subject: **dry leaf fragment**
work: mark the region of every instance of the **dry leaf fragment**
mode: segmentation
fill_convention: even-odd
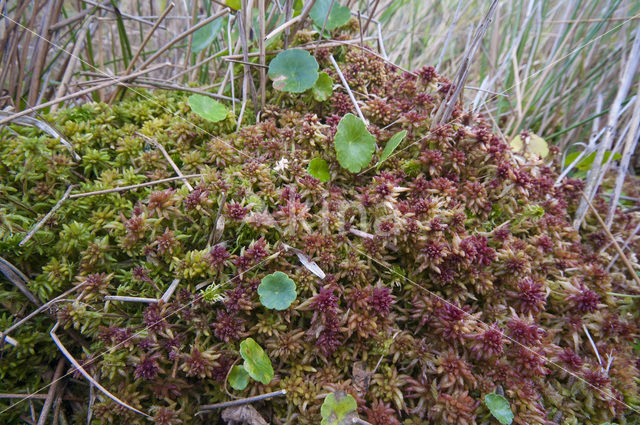
[[[269,425],[266,421],[252,405],[242,405],[240,406],[236,406],[225,408],[221,414],[222,419],[229,425],[239,424],[254,425]]]

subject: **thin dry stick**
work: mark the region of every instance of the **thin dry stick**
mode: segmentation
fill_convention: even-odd
[[[186,175],[158,180],[154,181],[137,184],[134,185],[124,186],[108,189],[82,193],[70,195],[69,198],[74,199],[90,196],[100,195],[105,194],[124,191],[169,182],[177,180],[181,180],[185,179],[202,177],[205,174],[193,174],[189,175]]]
[[[231,101],[235,103],[239,102],[239,100],[230,98],[230,97],[213,93],[203,90],[176,84],[169,84],[145,79],[141,79],[134,82],[124,83],[121,85],[131,88],[135,87],[152,88],[156,88],[168,90],[175,90],[198,94],[220,100]]]
[[[111,81],[71,94],[62,97],[36,106],[29,108],[5,118],[0,119],[0,125],[5,124],[16,118],[21,117],[64,101],[76,98],[113,85],[122,82],[130,80],[142,75],[149,73],[171,64],[167,62],[158,65],[126,76],[114,77]]]
[[[52,305],[65,298],[72,293],[82,288],[87,285],[87,281],[73,287],[54,298],[37,308],[31,313],[12,325],[4,331],[0,333],[0,344],[2,344],[3,339],[9,340],[8,334],[10,333],[43,311],[51,307]]]
[[[166,160],[167,160],[178,176],[182,178],[189,191],[193,191],[194,190],[191,185],[177,166],[163,146],[163,145],[156,141],[156,140],[149,137],[138,132],[135,132],[135,134],[141,137],[161,151]]]
[[[343,85],[348,93],[351,100],[361,120],[366,124],[368,123],[361,111],[353,93],[352,92],[344,76],[337,63],[331,54],[329,57],[341,80]]]
[[[171,10],[176,6],[172,1],[165,9],[159,18],[146,36],[142,43],[139,47],[135,53],[128,66],[124,72],[124,75],[128,75],[133,69],[137,60],[141,54],[143,50],[160,24]],[[120,88],[114,92],[107,102],[109,105],[113,103],[120,93],[121,89]]]
[[[379,4],[380,0],[375,0],[374,6],[373,7],[370,13],[367,14],[369,15],[362,31],[365,33],[366,33],[370,24],[370,23],[376,12],[376,10]]]
[[[76,66],[78,57],[85,41],[87,33],[89,30],[93,21],[93,16],[89,16],[85,22],[77,37],[72,53],[70,55],[68,64],[60,84],[56,92],[54,99],[63,97],[67,89],[68,84],[72,76]],[[60,105],[60,103],[56,103],[51,108],[50,112],[55,113]]]
[[[160,299],[161,300],[165,303],[167,303],[172,295],[175,291],[180,282],[180,278],[175,278],[177,279],[174,279],[169,287],[165,292]]]
[[[193,37],[193,33],[191,33],[188,40],[186,54],[185,52],[184,69],[186,70],[190,64],[190,58],[191,54]],[[192,0],[192,15],[191,26],[195,25],[197,19],[198,9],[198,0]]]
[[[239,13],[237,17],[239,37],[241,42],[243,53],[243,59],[245,63],[249,63],[248,56],[249,49],[248,46],[248,34],[249,28],[246,24],[246,19],[250,19],[249,15],[244,15],[244,13]],[[252,74],[248,65],[243,66],[245,82],[243,84],[243,102],[246,102],[246,94],[247,86],[249,87],[252,101],[255,111],[259,111],[258,104],[257,95]],[[247,0],[242,0],[244,6],[241,12],[248,8],[245,4]]]
[[[52,379],[52,383],[50,387],[44,404],[42,409],[38,420],[37,425],[43,425],[46,423],[47,417],[57,391],[64,368],[65,363],[64,358],[60,358],[55,371]]]
[[[137,297],[129,296],[114,296],[108,295],[103,298],[108,301],[132,302],[148,303],[150,304],[157,303],[158,303],[158,299],[154,298]]]
[[[230,12],[230,8],[226,8],[206,19],[196,25],[181,33],[176,36],[162,47],[148,59],[142,63],[138,69],[143,69],[154,61],[179,41],[185,38],[194,32],[206,25],[223,16],[224,16]]]
[[[640,289],[640,276],[636,273],[628,259],[622,250],[614,237],[608,228],[591,202],[587,197],[583,191],[582,196],[596,217],[598,221],[613,244],[618,254],[621,258],[638,286],[639,291]]]
[[[455,88],[452,94],[450,90],[447,94],[448,101],[442,103],[433,120],[436,125],[448,121],[458,99],[462,92],[468,73],[471,62],[475,56],[493,16],[499,0],[493,0],[485,16],[479,26],[475,34],[470,46],[465,55],[454,80],[454,84]]]
[[[49,36],[49,28],[53,25],[55,20],[59,14],[64,0],[48,1],[48,7],[44,16],[38,39],[36,43],[34,55],[34,60],[30,69],[31,73],[31,79],[27,104],[30,105],[35,105],[37,98],[41,81],[42,72],[45,66],[45,62],[48,50],[51,43]]]
[[[209,411],[224,408],[247,404],[259,401],[286,394],[286,390],[281,390],[256,396],[225,402],[207,405],[203,405],[199,406],[199,407],[203,413]]]
[[[316,0],[310,0],[305,6],[300,15],[299,14],[300,18],[298,23],[293,29],[289,36],[290,39],[293,40],[298,30],[300,30],[304,24],[304,22],[308,16],[311,10],[315,4]]]
[[[317,54],[317,51],[320,44],[322,40],[324,32],[325,32],[327,22],[330,15],[330,12],[334,5],[335,1],[336,0],[331,0],[330,6],[329,7],[329,11],[325,17],[323,21],[323,23],[321,31],[319,35],[318,40],[314,49],[313,57],[314,55],[314,58]],[[361,35],[362,37],[362,32]]]
[[[286,29],[295,24],[300,20],[300,15],[299,15],[295,17],[282,24],[273,30],[267,35],[264,37],[265,41],[269,41],[270,40]]]
[[[265,0],[258,0],[259,12],[259,20],[260,30],[259,45],[260,57],[259,61],[261,66],[260,71],[260,103],[261,111],[264,110],[266,98],[266,59],[265,50],[266,52],[265,43]]]
[[[55,333],[60,323],[56,322],[50,333],[51,338],[63,354],[84,377],[104,394],[109,398],[118,404],[137,413],[146,417],[150,417],[149,415],[125,403],[112,394],[91,376],[70,353],[61,342]],[[53,381],[52,386],[56,384],[60,378]]]
[[[20,247],[24,246],[34,235],[50,218],[62,205],[64,201],[68,198],[71,191],[75,185],[70,185],[65,192],[61,198],[53,207],[33,228],[25,237],[19,244],[19,248]]]

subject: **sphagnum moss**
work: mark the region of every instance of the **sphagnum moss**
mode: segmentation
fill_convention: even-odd
[[[21,126],[1,133],[1,253],[31,278],[30,289],[44,301],[78,283],[87,283],[75,298],[58,302],[53,310],[62,327],[78,329],[91,346],[82,348],[62,334],[64,343],[98,381],[130,405],[151,413],[159,424],[199,423],[198,406],[227,399],[224,382],[231,367],[240,361],[239,343],[250,336],[265,350],[276,373],[268,385],[252,380],[239,396],[286,389],[287,396],[256,405],[270,423],[318,424],[323,396],[332,390],[344,390],[356,399],[361,416],[373,424],[472,424],[489,422],[489,411],[481,401],[488,392],[500,391],[510,403],[517,424],[573,424],[630,423],[638,402],[636,341],[639,319],[636,299],[613,298],[609,293],[636,293],[624,269],[605,270],[611,255],[600,249],[608,241],[591,218],[580,235],[569,223],[580,197],[581,181],[568,179],[554,187],[555,171],[536,159],[517,156],[491,129],[486,118],[456,106],[450,123],[431,128],[430,117],[452,85],[429,66],[407,74],[360,50],[342,47],[333,51],[318,49],[319,69],[336,78],[327,56],[334,53],[351,88],[367,95],[362,109],[377,144],[372,167],[390,136],[406,129],[406,139],[382,165],[353,175],[340,167],[332,147],[339,121],[354,108],[345,92],[338,88],[330,100],[319,103],[306,94],[269,93],[269,100],[259,123],[236,128],[234,116],[213,124],[192,113],[181,94],[156,92],[150,99],[133,98],[111,106],[92,103],[59,112],[53,119],[83,159],[76,162],[59,143]],[[1,392],[33,391],[49,383],[44,374],[60,355],[49,339],[50,319],[42,316],[21,327],[14,335],[20,345],[3,348]],[[77,194],[174,176],[168,161],[136,132],[155,139],[185,172],[202,174],[190,190],[180,182],[68,200],[23,248],[17,244],[73,183]],[[262,307],[257,291],[262,278],[279,270],[296,282],[297,299],[283,311]],[[93,405],[95,423],[146,423],[145,419],[99,395]],[[13,287],[2,283],[1,330],[30,309]],[[176,276],[181,279],[177,292],[165,303],[146,304],[105,301],[105,294],[159,298]],[[331,180],[325,184],[307,173],[308,163],[316,157],[327,162]],[[613,230],[624,235],[636,226],[639,217],[619,213]],[[327,274],[322,280],[310,272],[284,243],[299,250]],[[63,406],[78,424],[85,416],[85,402]],[[66,393],[88,401],[87,387],[69,381]],[[3,412],[6,423],[16,422],[25,404]],[[605,204],[598,199],[595,206],[604,212]]]

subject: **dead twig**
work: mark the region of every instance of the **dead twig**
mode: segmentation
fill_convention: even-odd
[[[55,370],[50,387],[38,420],[37,425],[45,425],[49,411],[54,401],[55,396],[57,392],[59,383],[64,369],[65,360],[64,362],[64,357],[59,359],[59,361]]]
[[[65,298],[72,293],[84,287],[88,283],[84,282],[66,291],[42,305],[29,314],[12,325],[4,331],[0,333],[0,345],[5,340],[11,344],[8,334],[10,333],[35,316],[45,310],[51,307],[52,305]]]
[[[368,122],[365,118],[361,111],[356,99],[348,84],[333,55],[330,55],[329,58],[337,72],[341,80],[343,85],[349,96],[355,108],[358,115],[362,121],[366,124],[368,124]]]
[[[200,413],[208,413],[208,411],[251,403],[259,401],[286,394],[286,390],[281,390],[256,396],[225,402],[207,405],[200,405]]]
[[[156,140],[149,137],[138,132],[135,132],[135,134],[147,141],[150,144],[159,149],[167,161],[171,166],[178,176],[182,178],[185,185],[189,191],[194,191],[193,187],[184,176],[184,175],[181,171],[177,166],[163,146],[163,145],[156,141]]]
[[[58,103],[86,95],[95,91],[126,81],[133,79],[141,75],[149,73],[166,66],[171,65],[167,62],[126,76],[114,77],[111,81],[71,94],[62,97],[24,110],[7,117],[0,119],[0,125],[7,123],[36,111],[46,108]]]
[[[190,175],[186,175],[158,180],[154,181],[137,184],[134,185],[124,186],[108,189],[90,192],[75,194],[69,196],[70,199],[75,199],[88,196],[92,196],[105,194],[124,191],[169,182],[177,180],[181,180],[185,179],[202,177],[204,174],[192,174]]]
[[[137,60],[146,46],[149,41],[156,30],[167,15],[175,6],[175,5],[172,1],[165,9],[161,15],[147,34],[145,38],[141,44],[138,48],[125,71],[124,70],[124,75],[128,75],[133,69]],[[123,89],[119,89],[115,91],[109,99],[107,103],[110,105],[113,103]]]
[[[148,59],[142,63],[138,69],[143,69],[155,61],[159,57],[168,50],[176,43],[181,40],[187,37],[194,32],[217,19],[224,16],[230,12],[230,8],[226,8],[202,21],[196,25],[181,33],[176,36],[160,48]]]
[[[19,244],[19,248],[20,247],[24,246],[33,236],[51,217],[62,205],[69,195],[74,186],[75,185],[70,185],[65,192],[61,198],[53,207],[33,228],[23,239]]]

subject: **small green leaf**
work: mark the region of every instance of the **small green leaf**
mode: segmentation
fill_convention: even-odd
[[[539,136],[533,133],[528,133],[528,137],[523,141],[521,135],[516,136],[510,143],[512,150],[519,152],[529,152],[537,155],[544,159],[549,154],[549,150],[547,142]]]
[[[192,110],[194,112],[200,116],[212,122],[217,122],[223,120],[227,117],[228,111],[226,107],[220,103],[206,96],[194,94],[188,97],[188,103]]]
[[[312,88],[312,93],[315,100],[319,102],[324,102],[330,97],[333,92],[333,81],[331,77],[325,72],[320,72],[318,78],[316,82]]]
[[[199,29],[193,34],[192,45],[192,52],[197,53],[209,47],[214,40],[221,28],[222,28],[223,18],[219,18]]]
[[[268,75],[273,81],[273,87],[277,90],[288,92],[297,93],[303,92],[314,86],[319,76],[318,70],[319,66],[315,58],[309,52],[299,49],[289,49],[280,53],[270,62],[269,66]]]
[[[379,167],[395,150],[404,139],[408,131],[404,130],[393,135],[387,143],[382,153],[379,161],[377,165]]]
[[[357,404],[355,400],[352,396],[341,390],[340,390],[327,395],[321,407],[321,412],[322,420],[321,425],[345,425],[354,423],[354,419],[358,418],[357,411]]]
[[[295,282],[284,273],[279,271],[272,274],[265,276],[258,287],[258,292],[261,304],[270,309],[283,310],[287,309],[297,297],[296,286]]]
[[[266,385],[274,378],[274,372],[270,360],[262,348],[256,341],[251,338],[247,338],[240,343],[240,353],[244,361],[244,368],[251,378]]]
[[[370,162],[375,148],[375,137],[369,133],[364,122],[350,113],[344,116],[338,125],[337,132],[334,139],[334,144],[338,161],[342,167],[354,173],[358,172]]]
[[[249,374],[243,366],[238,365],[234,365],[228,376],[228,381],[230,385],[233,389],[241,391],[247,387],[249,380]]]
[[[312,19],[314,24],[320,28],[322,28],[327,15],[329,15],[325,28],[326,30],[331,31],[348,23],[351,17],[350,9],[347,7],[342,5],[336,0],[334,2],[332,8],[331,6],[332,0],[317,0],[309,13]]]
[[[241,8],[241,0],[226,0],[225,3],[226,5],[235,10],[240,10]]]
[[[575,167],[580,170],[587,171],[591,169],[595,160],[596,152],[594,152],[582,159]],[[580,154],[579,152],[575,152],[568,155],[565,159],[564,166],[566,167],[570,165]],[[609,161],[610,156],[611,158],[612,151],[605,151],[602,162],[604,164]],[[614,153],[612,160],[618,160],[622,158],[621,153]]]
[[[310,162],[307,170],[309,174],[316,178],[325,183],[329,181],[331,176],[330,175],[328,164],[324,159],[318,158],[313,158]]]
[[[514,416],[509,403],[502,395],[491,393],[486,395],[484,399],[485,403],[491,412],[494,417],[503,425],[509,425],[512,423]]]

